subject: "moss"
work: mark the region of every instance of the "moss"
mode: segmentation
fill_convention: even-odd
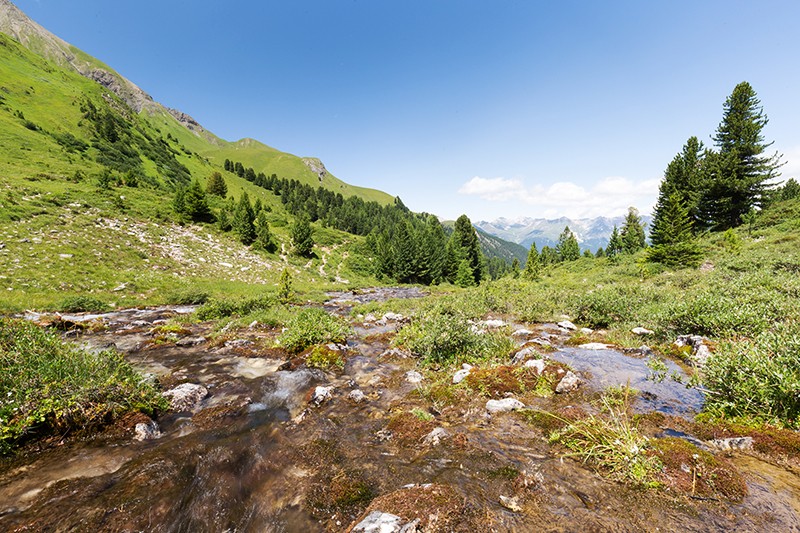
[[[703,450],[686,440],[672,437],[651,440],[651,451],[661,462],[663,466],[659,478],[666,488],[692,496],[704,498],[718,498],[734,501],[741,501],[747,494],[747,486],[742,476],[730,462]]]
[[[413,447],[420,444],[421,440],[436,427],[435,421],[431,419],[423,419],[409,411],[404,411],[391,417],[386,427],[392,434],[393,440],[403,447]]]
[[[317,368],[323,370],[337,369],[340,370],[344,368],[345,363],[345,359],[341,351],[332,350],[324,346],[314,346],[305,356],[306,365],[310,368]]]

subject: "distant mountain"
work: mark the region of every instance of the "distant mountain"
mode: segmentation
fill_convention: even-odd
[[[584,219],[572,219],[565,217],[553,219],[532,218],[526,217],[515,219],[500,218],[490,222],[482,221],[473,224],[480,230],[510,242],[516,243],[528,250],[534,241],[540,251],[543,246],[554,247],[557,243],[560,235],[566,226],[574,233],[582,250],[596,251],[600,247],[606,247],[615,224],[620,230],[625,220],[624,216],[610,218],[606,217],[600,217]],[[647,233],[651,216],[642,216],[642,220],[647,224],[646,229]]]

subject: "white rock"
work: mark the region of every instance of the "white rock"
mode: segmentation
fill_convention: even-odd
[[[581,333],[588,335],[593,333],[595,331],[591,329],[585,327],[580,329]]]
[[[512,335],[514,337],[524,337],[529,336],[534,334],[534,332],[523,328],[524,329],[519,329],[513,332]]]
[[[390,312],[388,312],[383,315],[382,319],[386,321],[392,321],[399,322],[404,321],[405,317],[401,314]]]
[[[179,412],[193,411],[198,407],[200,403],[208,394],[207,390],[203,385],[188,383],[183,383],[172,389],[161,394],[170,399],[171,410]]]
[[[331,399],[334,386],[317,386],[312,394],[311,401],[314,405],[318,406],[327,401]]]
[[[711,448],[724,451],[737,450],[751,450],[753,447],[753,438],[748,436],[749,437],[740,437],[717,439],[712,440],[707,443]]]
[[[571,392],[575,390],[580,386],[581,382],[580,378],[571,371],[567,371],[560,381],[556,388],[556,393],[566,393]]]
[[[418,372],[413,370],[406,372],[405,376],[405,380],[410,383],[415,384],[420,383],[425,378]]]
[[[498,400],[488,400],[486,404],[486,410],[490,413],[494,413],[507,412],[522,409],[526,406],[521,402],[514,398],[505,398]]]
[[[435,428],[428,434],[423,438],[423,444],[433,446],[435,446],[439,444],[441,440],[449,436],[449,433],[445,429],[441,427]]]
[[[537,374],[542,374],[546,366],[546,362],[542,359],[532,359],[525,362],[524,366],[528,368],[532,368],[536,370]]]
[[[631,332],[637,335],[650,335],[654,333],[654,331],[648,329],[643,327],[636,327],[631,330]]]
[[[366,395],[359,389],[355,389],[349,393],[347,398],[355,403],[360,403],[366,400]]]
[[[505,507],[513,512],[518,512],[522,511],[522,509],[517,498],[515,497],[508,497],[501,495],[499,499],[502,506]]]
[[[458,371],[453,375],[452,382],[453,384],[457,384],[461,382],[470,374],[470,370],[468,369],[462,369]]]
[[[379,511],[373,511],[368,515],[351,530],[354,533],[400,533],[403,521],[401,517],[392,514]]]
[[[587,350],[604,350],[609,349],[609,345],[602,343],[593,342],[591,343],[586,343],[578,346],[579,348]]]
[[[156,422],[152,420],[146,423],[137,423],[134,430],[134,440],[139,441],[153,440],[159,438],[162,434]]]
[[[571,331],[575,331],[578,329],[577,326],[570,321],[569,320],[565,320],[557,323],[558,326],[563,329]]]
[[[486,327],[491,329],[495,329],[500,328],[506,326],[506,322],[502,320],[496,319],[492,319],[490,320],[486,320],[481,322],[482,325]]]

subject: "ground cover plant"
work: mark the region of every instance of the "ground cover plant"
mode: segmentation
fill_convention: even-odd
[[[127,412],[140,411],[150,414],[167,408],[167,404],[154,385],[148,382],[127,363],[120,354],[112,350],[91,354],[63,341],[55,334],[26,321],[11,319],[0,319],[0,453],[6,453],[30,437],[48,435],[55,433],[62,435],[104,425]]]

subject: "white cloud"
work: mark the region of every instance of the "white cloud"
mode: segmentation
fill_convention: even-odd
[[[465,195],[475,195],[486,200],[495,201],[503,201],[512,199],[525,192],[524,185],[520,181],[515,179],[495,178],[486,179],[476,176],[461,186],[458,192]]]
[[[650,213],[657,197],[660,179],[635,181],[622,177],[607,177],[589,187],[571,182],[557,182],[549,184],[538,184],[528,187],[519,179],[494,178],[488,179],[475,176],[459,189],[460,194],[477,196],[485,200],[501,202],[517,201],[538,208],[530,215],[548,217],[565,216],[573,218],[620,215],[626,213],[629,206],[636,206],[643,215]]]

